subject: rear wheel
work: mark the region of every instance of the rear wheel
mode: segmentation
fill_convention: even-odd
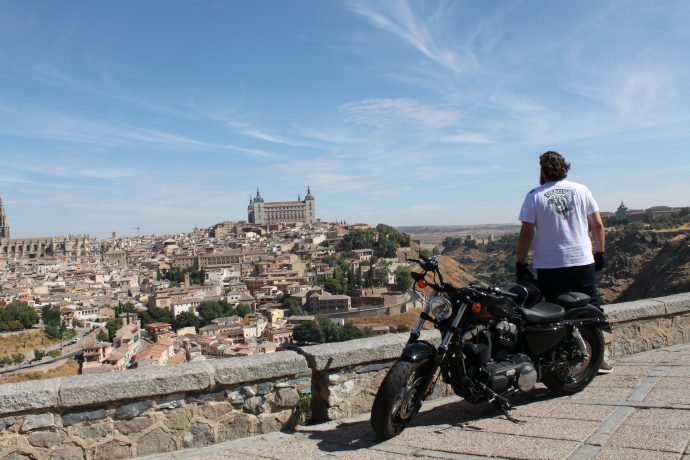
[[[593,379],[597,374],[604,356],[604,339],[600,328],[589,327],[578,329],[584,341],[589,356],[586,360],[582,358],[579,348],[573,339],[569,338],[560,349],[555,352],[554,361],[565,361],[543,377],[543,383],[552,391],[560,395],[567,395],[576,393],[584,389]]]
[[[413,363],[405,361],[397,361],[390,370],[384,379],[378,391],[373,404],[371,414],[371,424],[377,435],[383,438],[390,438],[400,433],[417,413],[421,407],[423,401],[424,383],[428,381],[427,368],[426,363]]]

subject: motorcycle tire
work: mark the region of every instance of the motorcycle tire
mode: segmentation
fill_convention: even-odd
[[[591,327],[578,329],[581,335],[589,352],[589,360],[576,368],[571,369],[571,375],[567,378],[565,378],[557,372],[551,372],[543,377],[543,382],[548,389],[559,395],[570,395],[579,392],[589,385],[598,372],[604,357],[604,349],[605,345],[602,332],[599,328]]]
[[[428,380],[427,362],[415,363],[404,361],[397,361],[389,371],[378,390],[371,410],[371,425],[378,436],[385,439],[391,438],[400,433],[417,413],[421,407],[423,400],[423,383]]]

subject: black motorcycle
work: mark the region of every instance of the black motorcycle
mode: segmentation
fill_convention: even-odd
[[[602,330],[610,331],[610,326],[602,311],[588,303],[590,298],[584,294],[571,292],[560,296],[555,303],[544,302],[535,284],[514,285],[507,292],[495,287],[485,287],[474,284],[459,288],[445,282],[436,257],[425,257],[420,254],[420,259],[408,259],[418,264],[422,271],[412,273],[416,289],[428,286],[433,289],[400,357],[386,375],[376,395],[371,412],[371,424],[379,437],[389,438],[399,434],[418,412],[439,378],[451,386],[456,394],[471,403],[497,402],[509,420],[516,421],[508,412],[510,408],[509,397],[518,392],[527,392],[540,382],[558,395],[574,394],[585,388],[597,374],[604,356],[604,342]],[[439,347],[419,338],[422,328],[428,321],[442,333]]]

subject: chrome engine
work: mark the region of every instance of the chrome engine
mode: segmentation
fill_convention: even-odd
[[[520,390],[525,392],[531,390],[537,382],[538,374],[532,362],[528,356],[522,354],[518,354],[504,361],[490,362],[481,368],[481,378],[491,390],[498,394],[511,390]]]

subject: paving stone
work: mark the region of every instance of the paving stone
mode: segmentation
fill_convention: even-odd
[[[549,417],[578,420],[605,421],[617,408],[616,406],[596,405],[589,405],[568,403],[564,403],[555,410],[549,413]]]
[[[650,391],[648,395],[644,398],[644,402],[649,403],[685,404],[690,403],[690,385],[687,385],[686,388],[655,388]]]
[[[647,375],[630,375],[615,373],[615,370],[612,374],[597,376],[588,388],[601,387],[631,388],[637,388],[645,379]]]
[[[517,436],[491,452],[492,456],[506,457],[511,458],[544,459],[559,459],[566,458],[575,451],[581,444],[577,442],[560,440]]]
[[[595,460],[638,460],[643,458],[663,460],[677,459],[679,455],[667,452],[652,451],[615,447],[604,447],[592,458]]]
[[[637,409],[626,421],[627,425],[647,426],[656,427],[664,427],[673,429],[688,430],[690,433],[690,411],[665,409]]]
[[[519,435],[524,436],[530,436],[558,440],[583,442],[599,428],[599,421],[593,421],[551,418],[544,418],[532,423],[526,424],[526,429]]]
[[[448,452],[475,455],[490,455],[496,449],[513,439],[515,435],[470,431],[455,427],[441,427],[434,429],[435,427],[426,426],[408,428],[399,435],[387,442],[392,444],[431,450],[438,450],[439,446],[443,446],[443,450]]]
[[[668,452],[673,452],[680,455],[684,450],[690,438],[690,433],[686,430],[681,430],[669,428],[662,426],[653,426],[649,425],[643,426],[623,424],[612,436],[607,446],[632,448]]]

